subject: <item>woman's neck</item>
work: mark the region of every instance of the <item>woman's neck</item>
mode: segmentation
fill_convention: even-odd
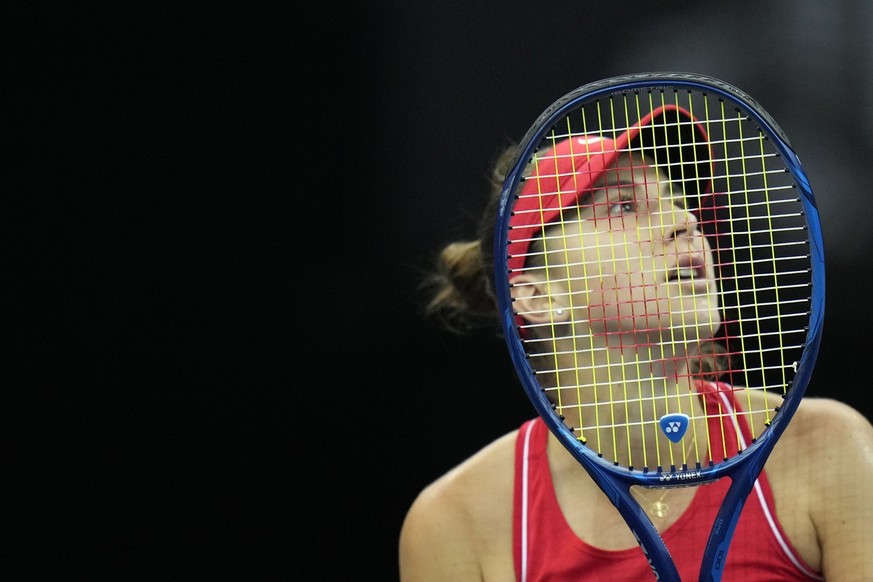
[[[626,370],[624,376],[612,377],[606,381],[588,385],[561,384],[546,391],[557,411],[565,420],[565,424],[591,449],[605,458],[625,466],[643,467],[681,465],[689,455],[686,451],[695,434],[704,434],[705,428],[703,406],[692,378],[681,374],[677,378],[649,377]],[[667,437],[660,427],[660,420],[670,414],[684,415],[694,424],[688,428],[688,435],[677,444]],[[699,443],[705,447],[705,438]]]

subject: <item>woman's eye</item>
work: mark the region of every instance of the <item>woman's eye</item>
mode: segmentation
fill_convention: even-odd
[[[635,200],[630,199],[626,200],[622,200],[614,204],[609,207],[609,216],[618,216],[629,213],[632,213],[636,211],[636,204]]]

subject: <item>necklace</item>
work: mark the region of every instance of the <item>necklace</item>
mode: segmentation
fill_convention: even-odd
[[[669,509],[669,505],[663,501],[671,488],[664,488],[661,494],[656,500],[652,501],[646,498],[643,491],[647,489],[655,489],[639,486],[636,491],[649,506],[647,513],[652,516],[661,519],[665,518],[667,516]],[[685,456],[683,459],[683,465],[686,461],[693,445],[693,439],[689,444],[689,446],[685,452]]]

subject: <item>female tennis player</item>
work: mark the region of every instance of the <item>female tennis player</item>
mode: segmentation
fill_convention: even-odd
[[[545,209],[548,223],[531,222],[531,246],[514,254],[513,305],[527,340],[549,344],[553,385],[561,384],[561,374],[573,374],[572,384],[595,387],[578,397],[607,404],[617,391],[629,400],[671,377],[684,393],[694,393],[691,430],[721,435],[709,443],[711,456],[737,455],[737,444],[754,438],[747,426],[767,423],[757,411],[778,407],[771,394],[722,383],[720,374],[730,363],[712,339],[722,324],[712,247],[682,192],[706,190],[706,184],[675,184],[670,172],[642,153],[617,152],[609,166],[589,175],[573,197],[559,199],[560,208]],[[538,417],[500,437],[425,488],[414,501],[403,523],[399,543],[400,578],[403,582],[543,580],[647,580],[653,574],[639,545],[611,501]],[[859,412],[833,399],[803,398],[743,507],[724,567],[725,581],[801,580],[856,581],[873,579],[873,426]],[[498,316],[493,287],[493,241],[498,202],[513,148],[495,164],[491,197],[481,221],[477,239],[445,245],[427,285],[430,292],[426,313],[458,334],[495,324]],[[702,551],[727,484],[722,480],[708,486],[672,488],[638,488],[633,492],[666,543],[683,579],[697,579]],[[621,441],[605,433],[598,446],[615,454],[616,461],[625,465],[660,454],[630,430]],[[681,467],[701,452],[670,445],[668,464]],[[702,411],[710,406],[729,407],[733,412],[713,428]],[[559,144],[536,163],[554,165],[564,158]],[[554,280],[586,282],[581,285],[554,285]],[[564,256],[568,247],[576,250],[572,262]],[[555,267],[563,271],[558,279],[547,274]],[[611,414],[608,405],[601,403],[598,414]],[[691,361],[694,370],[677,369]],[[608,152],[609,142],[597,146]]]

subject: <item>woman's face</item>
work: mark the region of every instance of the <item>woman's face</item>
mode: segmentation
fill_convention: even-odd
[[[632,169],[629,156],[620,156],[616,168],[606,173],[595,190],[579,207],[579,218],[548,227],[547,238],[549,278],[554,281],[564,279],[566,287],[563,303],[569,302],[574,322],[587,321],[593,336],[631,334],[637,339],[627,338],[620,341],[648,342],[653,340],[694,341],[711,337],[721,324],[711,247],[700,230],[696,217],[686,209],[682,188],[669,184],[665,171],[639,165]]]

